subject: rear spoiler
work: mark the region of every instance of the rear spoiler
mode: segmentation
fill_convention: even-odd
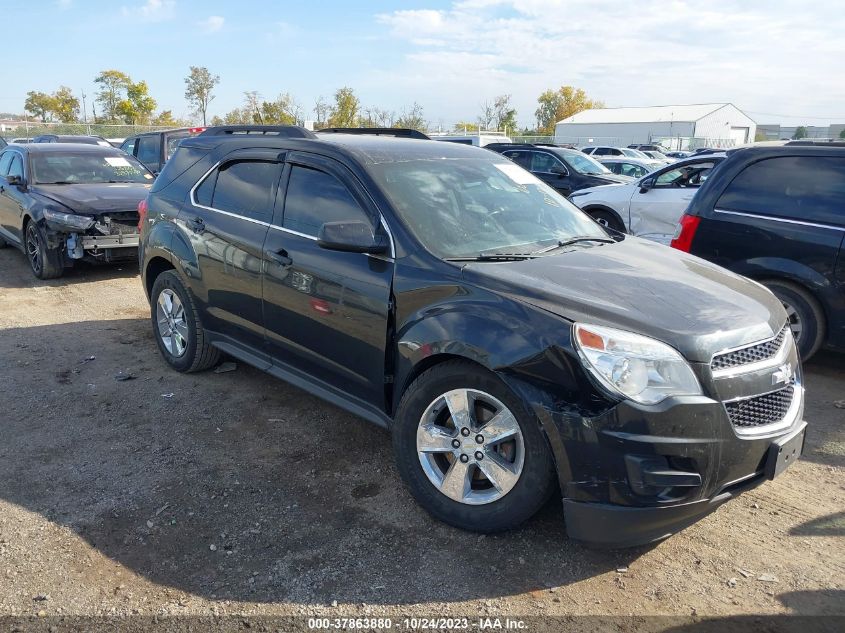
[[[431,140],[429,136],[417,130],[408,128],[390,128],[376,127],[358,128],[334,127],[317,130],[317,133],[326,134],[333,134],[337,133],[344,134],[390,136],[401,138],[410,138],[424,140]]]
[[[316,138],[313,132],[301,126],[289,125],[223,125],[219,126],[208,127],[198,135],[199,137],[216,136],[247,135],[258,135],[275,136],[291,138],[305,138],[312,139]]]

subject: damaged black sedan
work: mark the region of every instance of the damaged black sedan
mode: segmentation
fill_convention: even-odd
[[[147,194],[154,177],[140,162],[120,150],[96,145],[66,144],[11,144],[0,153],[0,247],[11,244],[24,252],[35,276],[41,279],[56,278],[80,259],[93,263],[106,263],[137,260],[138,242],[138,204]]]

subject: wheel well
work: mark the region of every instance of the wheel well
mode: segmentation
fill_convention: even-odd
[[[623,228],[623,229],[627,226],[621,217],[618,212],[611,208],[603,205],[589,205],[581,209],[590,216],[592,211],[602,211],[610,214],[615,217]]]
[[[489,370],[485,366],[467,357],[445,353],[431,355],[425,358],[416,364],[404,381],[394,401],[391,406],[393,415],[396,415],[396,410],[405,392],[412,383],[422,374],[437,365],[451,361],[462,361],[476,365],[486,370]]]
[[[819,312],[824,318],[824,322],[819,325],[825,333],[827,329],[827,323],[831,319],[825,308],[825,304],[817,297],[815,292],[803,282],[794,278],[765,275],[758,277],[752,277],[750,278],[765,286],[767,282],[779,282],[785,284],[794,286],[805,293],[808,297],[815,305]]]
[[[175,269],[175,267],[167,260],[161,257],[154,257],[147,265],[146,270],[145,285],[148,298],[151,295],[152,289],[156,279],[162,273],[166,271]]]

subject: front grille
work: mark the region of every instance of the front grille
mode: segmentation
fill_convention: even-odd
[[[765,361],[775,355],[783,343],[788,330],[785,326],[776,337],[768,341],[756,344],[737,350],[718,355],[714,357],[711,363],[711,370],[717,370],[728,369],[761,361]]]
[[[793,401],[795,386],[791,384],[783,389],[764,395],[727,403],[725,405],[729,418],[734,426],[744,428],[757,427],[778,422],[784,419]]]

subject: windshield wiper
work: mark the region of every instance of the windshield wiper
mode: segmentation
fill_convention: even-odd
[[[445,261],[456,262],[472,262],[495,261],[520,261],[534,258],[534,254],[526,253],[499,253],[483,254],[483,253],[476,256],[465,256],[445,258]]]
[[[78,184],[72,181],[56,181],[52,182],[38,182],[35,184],[46,185],[57,185],[76,184]]]
[[[532,255],[537,255],[545,253],[577,243],[582,242],[616,243],[614,239],[602,237],[584,236],[579,236],[564,240],[560,240],[555,244],[543,248],[533,252]]]

